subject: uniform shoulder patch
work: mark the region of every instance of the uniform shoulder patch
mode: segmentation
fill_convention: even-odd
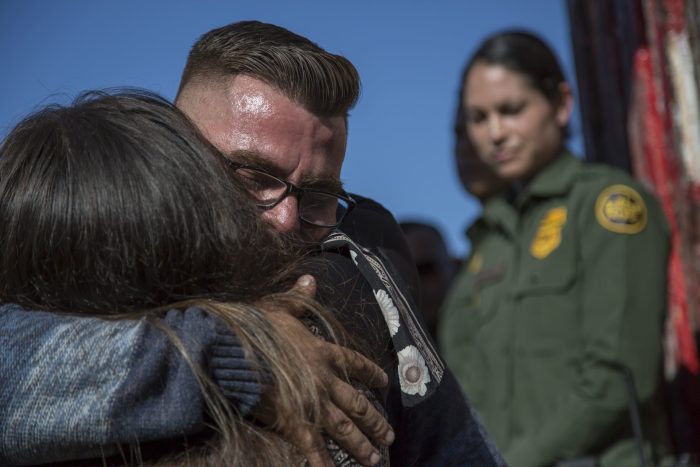
[[[646,227],[648,215],[646,204],[638,192],[629,186],[620,184],[616,184],[605,188],[598,196],[595,206],[595,215],[600,225],[607,230],[617,233],[630,234],[635,234],[640,232]]]

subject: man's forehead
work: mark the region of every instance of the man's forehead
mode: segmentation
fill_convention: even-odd
[[[279,176],[281,170],[275,162],[264,156],[264,154],[251,150],[235,150],[225,155],[240,164],[267,172],[273,175]]]
[[[293,175],[293,182],[299,184],[305,181],[315,184],[319,180],[329,181],[335,179],[334,185],[339,185],[338,177],[344,156],[346,135],[344,117],[320,118],[287,97],[278,90],[259,80],[243,75],[237,75],[226,78],[210,80],[199,80],[185,86],[177,104],[194,122],[208,139],[228,157],[240,163],[263,170],[281,178],[286,178]]]
[[[213,103],[215,108],[224,103],[228,109],[240,114],[250,113],[257,115],[266,115],[276,117],[295,117],[299,114],[307,114],[321,122],[326,126],[345,130],[347,118],[347,114],[324,116],[316,114],[307,108],[303,103],[288,95],[276,86],[246,74],[226,75],[215,74],[208,76],[203,76],[193,79],[184,86],[176,102],[177,106],[187,113],[190,106],[206,106],[199,111],[212,111]]]

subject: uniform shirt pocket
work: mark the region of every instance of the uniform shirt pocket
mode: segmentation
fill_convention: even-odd
[[[561,347],[567,343],[572,344],[577,336],[579,301],[577,294],[577,255],[573,235],[567,235],[565,227],[562,232],[561,242],[544,257],[536,257],[527,249],[523,249],[514,288],[515,326],[518,337],[518,345],[523,351],[546,354]]]

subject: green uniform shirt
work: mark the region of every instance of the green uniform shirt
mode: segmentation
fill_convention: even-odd
[[[438,337],[444,357],[467,392],[511,467],[548,466],[559,460],[590,455],[598,457],[602,466],[620,467],[640,465],[631,434],[622,365],[632,371],[641,405],[645,435],[655,444],[664,445],[665,423],[656,398],[661,379],[662,337],[666,300],[666,278],[669,237],[667,225],[659,204],[625,173],[607,166],[584,163],[566,153],[538,173],[513,201],[498,196],[486,202],[482,216],[469,231],[473,251],[446,300]]]

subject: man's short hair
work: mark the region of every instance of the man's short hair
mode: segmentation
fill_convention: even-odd
[[[275,88],[316,115],[323,117],[346,115],[355,104],[360,94],[360,79],[357,71],[350,61],[339,55],[329,53],[308,39],[281,27],[256,21],[243,21],[224,26],[204,34],[194,45],[189,53],[178,92],[178,96],[187,84],[194,79],[228,76],[243,74],[258,79]]]

